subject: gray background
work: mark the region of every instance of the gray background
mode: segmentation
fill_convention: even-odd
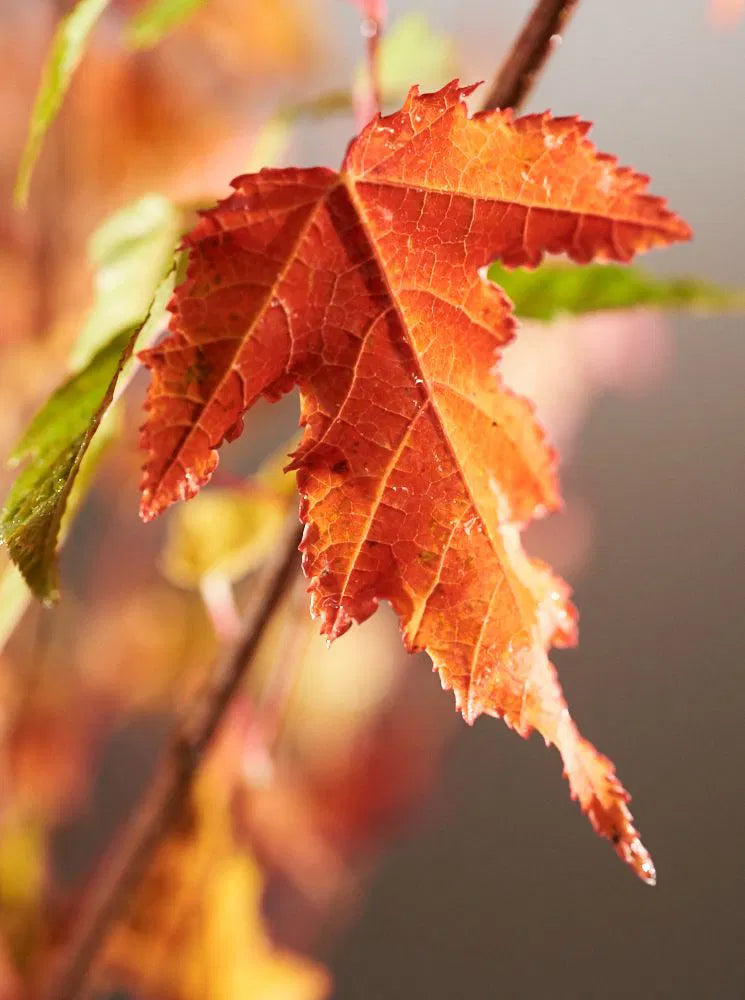
[[[657,864],[660,884],[652,891],[637,881],[591,833],[567,795],[557,758],[535,737],[526,744],[490,719],[459,731],[437,810],[387,856],[362,903],[358,920],[335,946],[336,997],[346,1000],[434,998],[745,998],[743,895],[745,888],[743,781],[745,530],[741,517],[745,490],[745,335],[742,318],[675,318],[675,367],[663,387],[640,399],[606,397],[594,405],[563,483],[587,497],[595,517],[595,543],[585,573],[573,576],[582,622],[580,648],[557,657],[569,703],[583,731],[613,757],[634,798],[634,813]],[[742,285],[745,236],[742,99],[745,92],[745,23],[731,33],[714,30],[707,18],[707,0],[585,0],[528,106],[595,120],[594,141],[653,176],[653,190],[665,194],[696,230],[696,242],[646,259],[655,270],[689,270]],[[504,0],[491,4],[442,0],[419,5],[435,24],[458,39],[467,78],[490,77],[529,4]],[[339,19],[353,54],[358,43],[353,11]],[[395,2],[393,15],[416,5]]]

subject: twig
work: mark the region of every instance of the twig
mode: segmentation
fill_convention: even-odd
[[[381,92],[379,59],[381,42],[386,19],[386,0],[360,0],[363,16],[361,24],[361,31],[366,40],[366,55],[365,84],[360,93],[355,87],[354,108],[358,130],[362,129],[374,115],[381,111]]]
[[[535,83],[554,46],[554,41],[560,34],[578,5],[579,0],[537,0],[536,5],[502,65],[483,104],[483,110],[492,110],[498,108],[517,108],[522,104]]]
[[[89,985],[97,956],[109,930],[121,911],[129,894],[141,878],[156,848],[176,817],[190,789],[202,759],[231,703],[245,678],[265,629],[294,579],[298,560],[299,529],[294,517],[294,525],[286,531],[278,547],[275,560],[267,567],[257,588],[259,596],[249,611],[241,635],[222,663],[218,665],[185,714],[148,790],[128,825],[102,865],[100,874],[77,913],[73,927],[58,955],[54,956],[35,992],[42,1000],[72,1000],[81,996]]]

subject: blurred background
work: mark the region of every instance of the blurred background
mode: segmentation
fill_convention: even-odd
[[[422,998],[745,998],[743,727],[745,418],[743,318],[633,312],[527,325],[505,360],[510,384],[532,396],[561,454],[566,511],[532,528],[528,543],[572,582],[581,622],[579,649],[554,654],[578,726],[616,763],[659,876],[654,891],[638,883],[590,829],[568,797],[558,756],[534,737],[525,743],[492,719],[465,727],[424,659],[399,652],[395,625],[385,611],[326,651],[306,622],[300,581],[218,749],[223,766],[182,839],[191,849],[200,836],[226,862],[218,871],[186,854],[166,865],[164,897],[192,915],[156,945],[153,931],[171,918],[154,912],[152,888],[115,932],[101,974],[101,995],[196,997],[193,985],[160,972],[177,946],[213,965],[223,953],[193,926],[197,905],[203,923],[219,910],[206,894],[239,864],[262,924],[245,923],[265,956],[280,956],[288,979],[249,980],[245,997]],[[201,681],[231,612],[250,598],[255,568],[273,539],[257,530],[294,502],[262,461],[292,438],[297,402],[261,407],[221,461],[215,503],[189,526],[178,511],[150,527],[137,523],[137,429],[145,380],[138,374],[128,395],[118,442],[110,446],[62,556],[63,602],[51,612],[29,607],[0,659],[0,997],[11,996],[65,927],[79,892],[142,789],[176,710]],[[86,241],[110,213],[153,191],[192,206],[226,194],[229,178],[262,162],[336,165],[355,128],[347,96],[363,52],[358,10],[341,0],[211,0],[152,50],[126,48],[121,32],[141,4],[114,1],[102,20],[46,144],[24,215],[11,208],[10,191],[44,54],[65,3],[4,0],[0,14],[0,235],[0,400],[0,446],[6,455],[32,414],[62,377],[94,292]],[[686,273],[743,286],[745,23],[737,23],[735,5],[694,0],[617,4],[584,1],[526,107],[590,119],[595,143],[644,172],[695,230],[695,240],[642,261],[654,273]],[[426,17],[433,87],[457,73],[465,82],[492,77],[530,6],[523,0],[491,4],[389,0],[390,26],[412,12]],[[218,572],[193,537],[244,501],[236,516],[251,538]],[[217,802],[232,833],[228,847],[204,823]],[[286,110],[329,93],[337,98],[300,116]],[[415,32],[397,66],[418,66]]]

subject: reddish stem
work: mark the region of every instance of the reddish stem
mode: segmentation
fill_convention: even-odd
[[[386,18],[385,0],[362,0],[361,5],[363,16],[361,23],[361,31],[366,40],[366,79],[365,86],[361,93],[355,92],[355,114],[358,130],[362,129],[373,116],[380,113],[382,103],[379,60],[380,46]]]

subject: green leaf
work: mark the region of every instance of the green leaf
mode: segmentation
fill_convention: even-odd
[[[74,369],[81,367],[116,334],[141,324],[147,314],[157,287],[171,265],[175,247],[182,230],[182,214],[168,198],[150,193],[109,217],[94,234],[89,243],[89,256],[95,269],[95,298],[93,306],[72,353],[71,362]]]
[[[0,532],[14,561],[35,594],[46,601],[57,598],[54,557],[61,518],[72,486],[84,455],[113,396],[117,376],[123,362],[124,352],[131,352],[134,341],[134,333],[121,334],[99,352],[84,369],[60,387],[33,420],[12,456],[13,463],[29,458],[30,463],[17,478],[10,492],[0,519]]]
[[[118,437],[121,425],[119,407],[111,407],[102,420],[83,458],[68,499],[62,519],[59,535],[59,546],[63,543],[97,470],[101,458],[112,442]],[[0,650],[2,650],[21,619],[31,599],[32,595],[18,567],[8,560],[0,571]]]
[[[73,75],[82,57],[88,37],[94,26],[108,4],[109,0],[80,0],[72,12],[61,21],[56,31],[44,69],[31,116],[27,141],[22,155],[14,192],[15,203],[22,208],[27,202],[31,176],[46,133],[60,107]]]
[[[125,37],[128,45],[134,49],[146,49],[154,47],[163,37],[183,22],[205,3],[205,0],[150,0],[143,10],[133,17],[127,27]]]
[[[74,502],[79,503],[87,485],[83,460],[91,447],[99,448],[98,434],[102,419],[114,399],[116,389],[120,392],[130,379],[134,366],[133,353],[150,343],[162,327],[166,306],[173,292],[177,271],[174,267],[158,288],[147,319],[140,327],[119,333],[100,349],[85,367],[59,387],[35,417],[10,458],[14,464],[27,460],[28,464],[14,482],[0,517],[0,536],[31,590],[40,598],[49,602],[57,599],[57,573],[55,556],[62,518],[74,486]]]
[[[521,268],[509,270],[496,263],[488,268],[488,278],[502,288],[513,302],[517,314],[523,318],[549,321],[562,314],[578,315],[598,311],[627,309],[638,307],[695,311],[745,310],[745,292],[724,287],[692,277],[656,277],[636,267],[598,264],[583,266],[549,263],[532,270]]]

